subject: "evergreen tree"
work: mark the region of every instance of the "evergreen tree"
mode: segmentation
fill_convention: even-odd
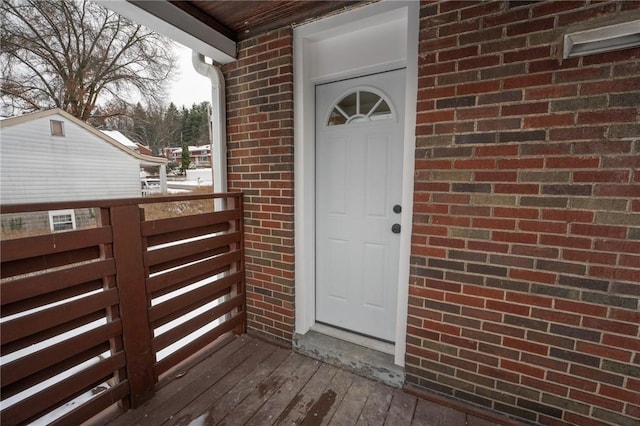
[[[181,162],[181,168],[183,172],[189,168],[191,162],[190,159],[190,155],[189,150],[187,145],[183,145],[182,149]]]
[[[182,144],[180,140],[181,126],[182,118],[180,112],[174,103],[170,103],[165,112],[162,123],[163,134],[165,137],[160,147],[160,148],[164,154],[164,148],[179,146]]]
[[[193,104],[190,109],[183,108],[182,127],[183,144],[192,145],[203,145],[209,143],[209,102],[203,102],[199,104]]]

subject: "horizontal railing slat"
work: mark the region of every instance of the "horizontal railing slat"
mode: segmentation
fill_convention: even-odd
[[[155,368],[155,375],[157,377],[193,354],[206,346],[223,334],[230,331],[244,323],[244,312],[239,312],[234,315],[218,326],[194,340],[183,346],[179,349],[156,363]]]
[[[15,341],[22,338],[81,317],[109,307],[118,303],[118,293],[117,289],[110,289],[103,292],[85,297],[53,307],[47,308],[32,314],[10,320],[0,324],[0,340],[2,345]]]
[[[19,393],[29,388],[37,385],[80,364],[91,359],[96,358],[110,349],[109,342],[104,342],[81,353],[66,359],[46,369],[41,370],[17,382],[2,388],[2,399],[7,398]]]
[[[92,261],[101,257],[101,251],[98,245],[93,246],[70,251],[45,255],[24,259],[7,262],[2,262],[1,268],[3,278],[14,277],[20,275],[27,274],[60,267],[65,267],[69,265]]]
[[[238,209],[232,209],[218,212],[198,214],[189,216],[188,222],[181,217],[153,220],[143,222],[141,227],[142,235],[147,237],[179,231],[210,226],[215,225],[233,220],[237,220],[241,218],[241,211]]]
[[[226,247],[233,243],[239,243],[240,235],[239,231],[234,233],[225,234],[207,238],[177,244],[167,247],[152,250],[147,252],[145,256],[147,266],[151,267],[173,261],[179,261],[186,258],[185,263],[205,257],[202,254],[215,249]],[[200,257],[191,257],[197,255]]]
[[[155,297],[156,293],[160,293],[164,289],[179,283],[185,286],[199,281],[211,275],[211,273],[225,266],[239,261],[241,257],[241,252],[236,250],[222,255],[174,270],[151,277],[147,279],[147,292]]]
[[[0,250],[2,253],[2,263],[6,262],[52,254],[66,252],[112,242],[111,227],[96,228],[64,232],[24,238],[7,240],[0,242]]]
[[[0,287],[0,302],[2,306],[29,298],[52,292],[102,278],[106,276],[115,274],[115,261],[111,258],[96,261],[67,268],[4,282]]]
[[[121,322],[116,320],[55,344],[11,362],[3,364],[0,368],[0,374],[2,378],[2,386],[3,388],[17,381],[36,373],[36,372],[47,368],[90,349],[104,342],[108,343],[110,338],[121,334]]]
[[[6,305],[2,307],[3,316],[9,316],[59,302],[103,289],[104,286],[102,280],[94,280],[94,281],[82,284],[45,294]]]
[[[195,238],[202,235],[207,235],[223,233],[229,230],[229,222],[223,222],[203,227],[186,229],[173,232],[163,233],[156,235],[146,237],[148,247],[153,247],[159,245],[192,238]]]
[[[3,356],[53,337],[60,335],[69,331],[83,326],[97,320],[105,318],[104,312],[97,311],[79,318],[67,322],[28,336],[16,341],[1,346],[0,353]]]
[[[232,285],[240,281],[241,277],[241,273],[233,273],[235,274],[220,278],[213,282],[172,298],[149,308],[149,320],[154,328],[164,324],[174,319],[171,314],[187,310],[192,310],[204,305],[220,297],[219,295],[227,294]],[[171,316],[170,320],[165,318]]]
[[[230,250],[230,246],[225,246],[213,249],[189,256],[169,261],[149,267],[149,274],[151,275],[163,272],[174,268],[178,268],[191,263],[195,263],[204,259],[213,258],[222,254],[228,253]]]
[[[85,403],[50,423],[49,426],[66,425],[77,425],[81,424],[124,398],[129,394],[129,382],[125,380],[119,383],[113,387],[107,390],[102,392]]]
[[[62,380],[47,388],[18,402],[2,411],[2,422],[8,424],[16,424],[36,419],[49,411],[51,407],[59,406],[105,381],[117,370],[125,366],[126,358],[124,353],[120,352],[93,365],[67,378]]]
[[[189,320],[184,322],[154,338],[153,343],[154,351],[158,352],[163,349],[188,335],[196,331],[229,313],[235,308],[237,308],[244,303],[244,296],[238,295],[212,308]]]

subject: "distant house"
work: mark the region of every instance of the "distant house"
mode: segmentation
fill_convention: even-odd
[[[194,146],[188,146],[190,160],[191,164],[198,168],[206,168],[211,167],[211,146],[207,144],[208,145]],[[182,152],[182,148],[165,148],[165,155],[169,161],[173,161],[181,165]]]
[[[140,170],[152,170],[160,177],[161,189],[166,191],[166,159],[142,154],[126,147],[109,135],[101,132],[60,109],[52,109],[0,121],[1,140],[0,145],[0,198],[3,204],[9,204],[138,197],[142,196]],[[49,215],[48,222],[52,231],[79,226],[75,212]],[[3,229],[25,226],[22,218],[2,218]]]

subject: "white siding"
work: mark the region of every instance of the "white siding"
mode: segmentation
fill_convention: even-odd
[[[58,114],[52,114],[2,128],[0,143],[0,194],[2,204],[137,197],[141,195],[139,168],[139,160],[112,145],[73,122]],[[63,120],[65,136],[51,136],[50,120]]]

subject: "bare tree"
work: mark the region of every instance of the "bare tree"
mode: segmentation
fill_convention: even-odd
[[[175,65],[172,42],[155,33],[87,0],[2,0],[0,8],[0,69],[2,73],[0,81],[2,104],[5,113],[13,114],[18,110],[27,112],[54,107],[58,107],[83,120],[88,120],[99,104],[135,105],[138,101],[160,104],[165,96],[165,84]]]

